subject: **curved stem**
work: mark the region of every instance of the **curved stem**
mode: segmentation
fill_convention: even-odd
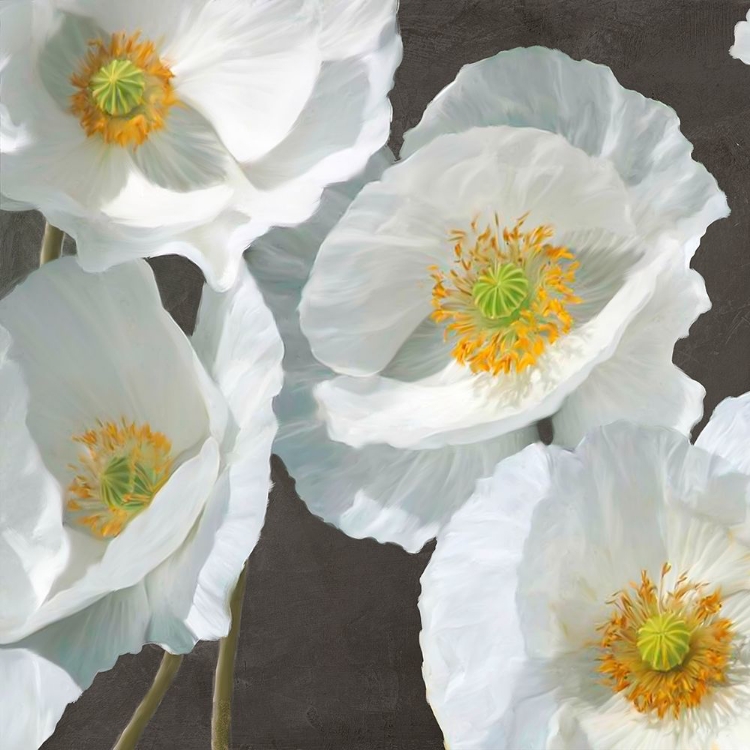
[[[40,253],[39,266],[43,265],[48,262],[61,257],[64,235],[63,231],[47,222],[45,228]]]
[[[146,726],[156,711],[160,703],[171,684],[182,662],[183,657],[165,652],[162,660],[152,685],[133,715],[129,723],[122,733],[112,750],[134,750]]]
[[[242,608],[247,577],[247,562],[241,573],[230,602],[231,620],[230,630],[227,636],[220,641],[214,684],[212,723],[212,750],[230,750],[231,734],[231,715],[235,660],[240,631]]]

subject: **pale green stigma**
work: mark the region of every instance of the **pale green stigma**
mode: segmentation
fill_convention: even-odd
[[[126,116],[135,108],[143,103],[143,94],[146,82],[144,72],[127,59],[115,59],[104,66],[91,78],[90,88],[96,104],[101,111],[113,116]]]
[[[662,672],[666,672],[682,664],[690,649],[690,640],[691,634],[686,621],[674,613],[666,612],[653,615],[639,628],[637,638],[637,647],[643,661],[653,669]]]
[[[523,269],[513,263],[505,263],[484,271],[478,278],[472,288],[472,296],[474,304],[484,317],[490,320],[496,320],[512,316],[521,306],[527,298],[529,293],[529,281]]]

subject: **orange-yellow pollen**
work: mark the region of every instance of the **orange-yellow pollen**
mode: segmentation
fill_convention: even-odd
[[[79,119],[88,136],[101,136],[106,143],[136,147],[145,142],[151,132],[164,128],[169,109],[178,102],[171,83],[173,74],[159,57],[154,44],[149,41],[139,41],[140,32],[129,35],[122,32],[112,34],[109,40],[96,39],[89,42],[89,50],[70,80],[77,90],[71,97],[71,110]]]
[[[573,319],[567,307],[582,302],[573,289],[578,264],[569,249],[549,243],[554,233],[550,226],[543,225],[529,231],[522,231],[526,216],[520,218],[512,228],[501,228],[496,213],[492,222],[481,233],[478,218],[472,222],[470,231],[453,230],[449,236],[454,250],[454,266],[446,272],[435,266],[430,268],[434,283],[432,297],[432,320],[445,325],[445,338],[455,340],[452,356],[461,364],[469,366],[473,372],[486,372],[493,375],[521,372],[535,364],[547,347],[572,329]]]
[[[97,427],[72,438],[84,448],[78,457],[78,463],[70,466],[75,475],[67,490],[66,519],[83,527],[96,538],[107,538],[117,536],[133,518],[148,507],[156,494],[167,481],[172,470],[171,443],[162,433],[152,431],[148,424],[138,426],[123,419],[118,422],[98,422]]]
[[[667,716],[678,718],[683,710],[695,708],[718,686],[726,683],[734,633],[731,620],[720,616],[722,601],[719,590],[706,595],[704,585],[689,582],[684,574],[679,577],[671,591],[665,592],[664,579],[671,569],[667,563],[662,568],[660,586],[656,586],[643,570],[640,583],[630,583],[630,589],[617,593],[611,602],[614,608],[610,620],[598,629],[602,632],[598,670],[613,692],[621,693],[642,713],[653,713],[661,719]],[[670,659],[668,654],[662,657],[652,643],[644,646],[644,635],[657,624],[669,623],[679,623],[679,641],[686,639],[684,646],[679,644],[679,658]]]

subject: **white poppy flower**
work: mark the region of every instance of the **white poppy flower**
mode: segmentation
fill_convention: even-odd
[[[739,750],[750,747],[750,474],[750,394],[723,402],[695,446],[677,432],[619,422],[593,431],[573,452],[536,445],[502,462],[440,534],[436,550],[422,578],[421,599],[423,670],[428,698],[450,749],[475,750],[506,748],[581,750]]]
[[[225,291],[233,282],[245,247],[271,226],[295,224],[312,215],[325,185],[355,175],[388,137],[392,112],[387,98],[402,49],[396,26],[397,0],[41,0],[8,0],[0,12],[0,149],[3,165],[3,209],[39,208],[50,222],[77,239],[80,264],[93,272],[133,258],[178,253],[198,264],[214,287]]]
[[[672,109],[620,87],[607,67],[572,60],[559,52],[536,48],[515,50],[464,68],[455,81],[429,106],[420,125],[405,135],[404,161],[386,170],[380,181],[367,184],[323,243],[301,300],[301,326],[322,366],[301,371],[296,395],[283,415],[277,450],[296,479],[301,497],[319,514],[353,536],[371,536],[416,550],[429,540],[499,460],[536,440],[536,421],[552,415],[556,442],[574,446],[589,428],[626,416],[688,432],[701,415],[704,390],[671,363],[674,344],[709,305],[701,277],[687,265],[709,223],[729,211],[712,175],[695,162]],[[308,235],[308,258],[325,232]],[[293,241],[281,230],[274,238],[280,248]],[[304,244],[304,229],[292,236]]]
[[[750,64],[750,10],[748,12],[746,21],[738,22],[735,27],[735,40],[734,44],[730,49],[730,55],[738,59],[747,64]]]
[[[30,750],[51,734],[66,705],[88,687],[97,672],[111,668],[118,656],[152,641],[175,653],[188,652],[198,639],[218,639],[229,631],[229,596],[263,525],[269,485],[269,457],[276,424],[270,402],[281,386],[282,346],[272,318],[246,268],[227,295],[205,290],[192,345],[162,307],[153,274],[145,262],[137,260],[100,274],[87,274],[69,257],[38,269],[0,303],[0,579],[0,735],[6,750]]]

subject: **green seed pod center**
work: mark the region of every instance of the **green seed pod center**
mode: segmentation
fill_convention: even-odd
[[[91,78],[90,87],[93,97],[99,109],[113,116],[125,116],[138,106],[143,103],[143,94],[146,83],[144,73],[129,60],[125,59],[115,59],[104,66]]]
[[[491,320],[496,320],[513,315],[521,306],[529,295],[529,281],[523,269],[513,263],[506,263],[497,265],[483,272],[474,283],[472,290],[472,296],[474,304],[484,317]]]
[[[637,638],[637,647],[643,661],[656,671],[665,672],[681,665],[684,661],[690,649],[690,631],[685,620],[674,613],[665,612],[653,615],[639,628]]]

